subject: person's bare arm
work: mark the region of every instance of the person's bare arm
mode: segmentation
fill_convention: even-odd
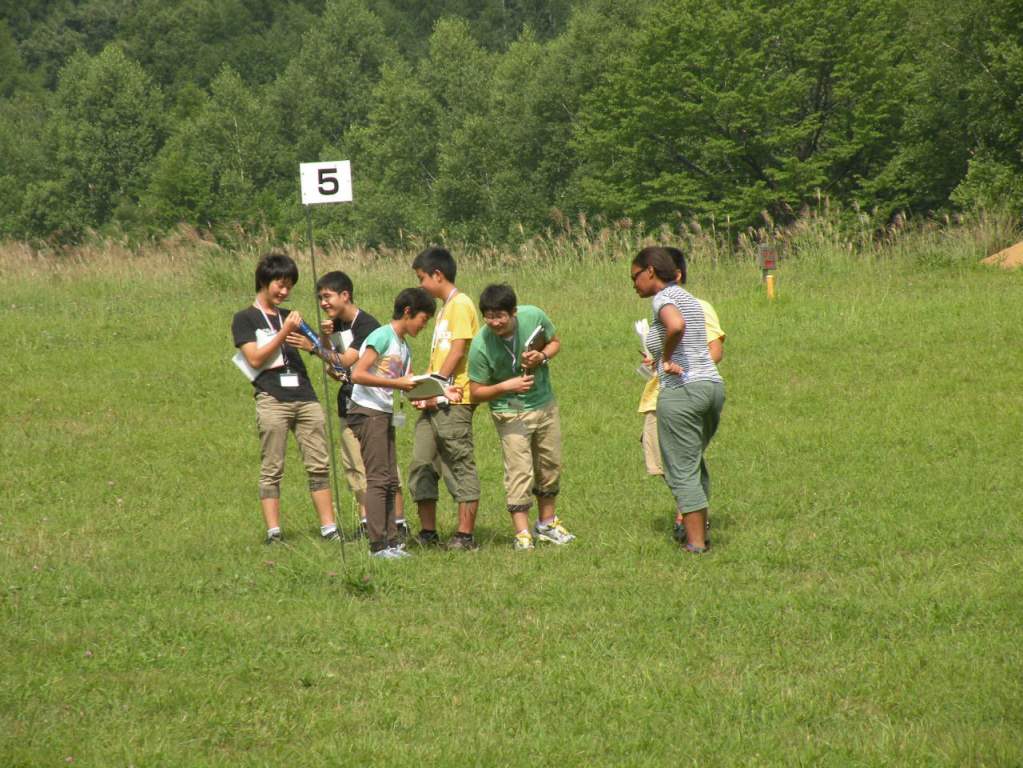
[[[723,358],[723,338],[719,338],[713,340],[708,343],[708,347],[712,361],[716,364],[720,362]]]
[[[665,333],[662,356],[662,367],[665,372],[677,375],[683,375],[682,367],[670,359],[684,335],[685,329],[685,321],[683,315],[674,304],[666,304],[659,310],[659,317],[665,329]]]
[[[390,378],[377,375],[371,372],[371,368],[378,358],[378,352],[369,346],[359,358],[352,369],[351,379],[353,383],[368,386],[381,387],[409,391],[416,385],[411,376],[407,375],[397,378]]]
[[[560,352],[561,346],[561,341],[556,335],[540,350],[531,350],[523,353],[522,358],[523,369],[532,370],[553,358]]]
[[[276,333],[268,343],[262,346],[258,346],[256,341],[247,342],[239,347],[247,362],[254,368],[259,369],[276,356],[289,335],[298,329],[302,321],[301,315],[293,310],[283,321],[281,330]]]
[[[521,394],[526,392],[533,386],[534,376],[527,374],[510,378],[496,384],[487,385],[472,381],[469,382],[470,394],[473,402],[484,402],[496,399],[506,394],[513,393]]]
[[[452,339],[450,343],[450,349],[445,359],[440,368],[436,373],[444,378],[450,379],[456,369],[467,353],[468,346],[470,341],[469,339]]]

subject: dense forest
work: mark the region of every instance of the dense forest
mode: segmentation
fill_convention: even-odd
[[[410,235],[503,243],[585,216],[638,221],[649,227],[695,220],[742,228],[766,216],[783,223],[826,197],[835,207],[884,220],[896,214],[930,216],[975,208],[1023,210],[1023,5],[1014,0],[461,0],[0,0],[0,237],[70,243],[90,232],[156,236],[183,222],[203,230],[273,232],[283,239],[304,226],[298,191],[298,163],[349,158],[353,171],[355,203],[316,209],[318,226],[347,242],[394,243]]]

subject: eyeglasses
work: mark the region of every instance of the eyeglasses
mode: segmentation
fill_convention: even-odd
[[[637,280],[640,275],[647,271],[651,267],[647,267],[639,270],[631,274],[631,281],[635,284]]]

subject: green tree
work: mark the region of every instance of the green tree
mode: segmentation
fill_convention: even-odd
[[[205,226],[235,222],[253,225],[265,223],[276,215],[275,185],[277,181],[276,158],[278,151],[269,107],[252,92],[233,69],[225,67],[211,84],[211,94],[193,118],[178,126],[157,156],[146,200],[147,206],[164,226],[183,221]]]
[[[421,58],[429,45],[423,34],[423,30],[432,30],[440,19],[457,17],[465,21],[472,36],[481,46],[490,51],[502,51],[516,39],[525,26],[532,28],[541,40],[551,39],[563,30],[573,6],[572,0],[371,0],[370,7],[384,22],[389,36],[397,42],[401,51],[414,60]]]
[[[56,86],[59,71],[70,59],[73,54],[79,51],[95,54],[120,36],[122,20],[129,17],[135,0],[88,0],[84,2],[51,4],[44,18],[34,22],[30,28],[31,32],[20,46],[27,66],[39,73],[48,89]]]
[[[353,162],[353,203],[348,220],[354,229],[349,234],[368,242],[396,242],[401,231],[420,233],[436,229],[437,220],[432,201],[432,186],[436,179],[439,105],[408,64],[398,61],[384,66],[381,80],[373,90],[373,105],[366,125],[355,127],[346,133],[342,154]]]
[[[0,18],[0,98],[9,98],[19,91],[32,90],[36,89],[36,84],[24,65],[21,55],[16,42],[5,21]]]
[[[487,122],[489,136],[493,201],[489,228],[496,238],[514,238],[537,231],[550,223],[552,208],[564,206],[572,171],[577,161],[570,142],[582,101],[602,80],[608,67],[623,50],[629,38],[624,32],[645,3],[641,2],[616,2],[603,4],[594,2],[575,12],[565,33],[555,40],[542,44],[528,27],[497,63],[491,84]]]
[[[365,125],[355,125],[345,133],[343,151],[352,160],[356,200],[350,211],[338,210],[335,217],[352,225],[354,232],[373,241],[393,242],[402,230],[435,237],[444,228],[460,237],[481,232],[494,205],[488,182],[488,163],[481,160],[489,151],[485,126],[493,59],[472,37],[468,23],[459,19],[443,19],[437,23],[429,42],[429,54],[414,71],[402,62],[386,67],[380,82],[371,93],[372,105]]]
[[[57,167],[55,180],[60,182],[69,227],[76,230],[86,226],[99,226],[108,222],[116,206],[134,203],[147,184],[149,164],[164,139],[163,99],[159,88],[154,86],[138,64],[128,59],[117,46],[109,46],[95,57],[77,53],[61,72],[54,116]]]
[[[21,237],[48,233],[50,229],[39,229],[32,223],[38,216],[27,213],[26,203],[30,190],[42,183],[51,175],[54,164],[48,150],[47,132],[39,128],[47,126],[49,118],[49,104],[46,94],[23,93],[0,101],[0,236]],[[56,218],[50,217],[53,224]]]
[[[171,4],[160,0],[141,0],[124,21],[123,39],[128,54],[137,59],[156,81],[166,88],[178,88],[191,84],[208,87],[224,65],[229,65],[249,84],[270,82],[282,72],[288,60],[299,46],[302,34],[315,23],[315,15],[301,3],[257,2],[250,0],[180,0]]]
[[[52,8],[52,0],[0,0],[0,19],[5,20],[13,34],[19,40],[28,37],[34,24],[39,23]]]
[[[440,225],[460,237],[478,237],[494,205],[487,138],[486,118],[494,59],[473,39],[467,22],[463,19],[447,18],[437,22],[429,42],[429,55],[420,64],[419,77],[438,106],[435,130],[437,165],[436,178],[431,187],[432,201]]]
[[[297,173],[297,163],[316,161],[325,146],[339,144],[345,131],[350,127],[364,121],[370,112],[374,84],[379,80],[382,66],[396,56],[395,46],[386,38],[381,21],[368,10],[363,0],[329,0],[321,20],[305,34],[300,51],[273,85],[269,95],[277,124],[280,128],[282,145],[293,148],[287,162],[293,173]]]
[[[841,0],[837,2],[750,0],[727,1],[663,0],[641,20],[627,52],[621,55],[604,83],[589,97],[574,140],[581,160],[576,179],[581,202],[590,209],[634,216],[650,222],[667,219],[676,211],[752,221],[765,209],[781,218],[792,215],[819,190],[848,200],[862,193],[862,180],[873,176],[887,163],[902,116],[905,54],[899,36],[900,12],[893,0]]]
[[[950,195],[955,203],[964,207],[1007,207],[1023,212],[1023,198],[1018,180],[1023,174],[1023,126],[1018,118],[1023,104],[1023,25],[1018,4],[1010,0],[975,0],[949,5],[930,0],[918,0],[912,4],[905,34],[915,53],[916,65],[906,91],[906,118],[896,142],[896,152],[883,172],[870,182],[869,189],[889,208],[928,211],[948,207]]]

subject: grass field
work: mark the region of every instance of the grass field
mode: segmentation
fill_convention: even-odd
[[[565,470],[559,513],[579,540],[569,548],[515,554],[502,498],[500,456],[488,414],[476,415],[477,451],[484,491],[479,526],[483,549],[471,555],[436,552],[372,566],[360,544],[340,549],[320,541],[297,453],[290,452],[281,505],[289,546],[265,549],[256,493],[258,448],[249,386],[231,365],[230,317],[251,300],[253,261],[219,255],[178,262],[5,267],[3,381],[0,492],[0,764],[5,766],[646,765],[1018,766],[1023,764],[1023,485],[1020,481],[1023,274],[913,259],[804,258],[782,265],[777,301],[767,302],[752,265],[692,263],[690,288],[716,306],[728,336],[722,369],[728,394],[721,431],[711,446],[713,551],[705,557],[683,556],[670,540],[672,502],[662,484],[644,477],[639,444],[637,353],[630,323],[650,310],[630,289],[627,261],[569,260],[530,266],[467,266],[457,282],[473,296],[494,277],[512,281],[524,303],[540,304],[558,325],[565,349],[552,366],[565,432]],[[405,262],[328,263],[319,267],[351,269],[361,305],[383,318],[397,289],[414,283]],[[307,271],[292,306],[314,311]],[[441,502],[442,534],[453,530],[453,505]],[[414,345],[420,371],[431,327]],[[411,426],[401,432],[401,457],[408,457]],[[351,498],[341,500],[350,530]]]

